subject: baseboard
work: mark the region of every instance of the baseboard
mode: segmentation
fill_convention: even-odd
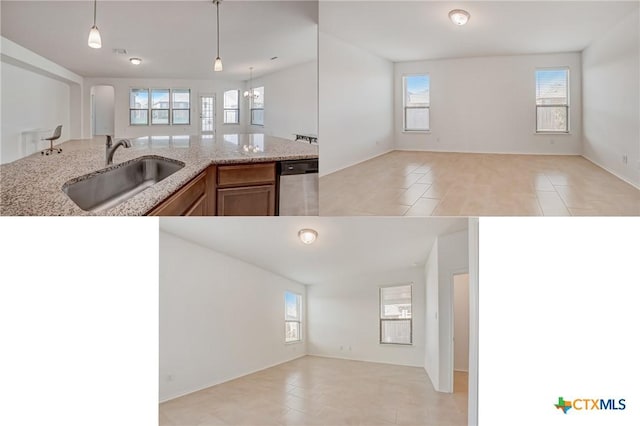
[[[609,173],[613,175],[619,179],[627,183],[635,188],[640,190],[640,185],[638,185],[630,181],[626,178],[613,171],[599,163],[590,158],[587,155],[583,154],[581,156],[595,165],[603,169]]]
[[[320,173],[319,177],[327,176],[327,175],[335,173],[353,166],[357,165],[375,158],[389,153],[395,150],[396,149],[390,149],[381,153],[373,155],[363,160],[357,161],[349,164],[345,166],[325,173]],[[320,162],[322,161],[321,159]]]
[[[422,364],[401,364],[376,360],[357,358],[350,358],[344,357],[309,353],[306,355],[311,356],[324,358],[335,359],[353,361],[367,362],[374,363],[389,365],[403,366],[412,367],[417,367],[424,368]]]
[[[395,148],[394,151],[404,151],[427,152],[450,153],[473,154],[500,155],[529,155],[548,156],[552,155],[563,156],[581,156],[581,153],[563,153],[551,152],[547,153],[533,152],[504,152],[494,151],[490,152],[482,151],[449,150],[427,149],[419,149],[399,148]]]
[[[159,400],[159,403],[162,403],[188,395],[208,388],[214,386],[232,381],[242,377],[256,373],[279,365],[307,356],[307,354],[303,354],[294,357],[290,359],[267,366],[242,374],[217,382],[213,382],[193,390],[186,391],[176,395]]]

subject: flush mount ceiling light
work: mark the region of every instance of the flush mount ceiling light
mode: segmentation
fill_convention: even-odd
[[[101,38],[98,28],[96,25],[96,18],[97,0],[94,0],[94,22],[89,34],[88,41],[88,46],[95,49],[98,49],[102,47]]]
[[[318,234],[316,230],[310,229],[301,229],[298,233],[298,235],[300,239],[303,243],[308,245],[309,244],[313,243],[317,238]]]
[[[470,18],[470,14],[466,11],[461,9],[454,9],[456,10],[451,10],[448,15],[451,21],[456,25],[461,26],[466,24]]]
[[[223,66],[222,61],[220,57],[220,35],[219,12],[219,5],[222,0],[213,0],[213,2],[216,6],[217,29],[217,56],[214,63],[214,71],[217,72],[223,71]]]
[[[134,65],[140,65],[142,63],[142,59],[138,58],[130,58],[129,61]]]

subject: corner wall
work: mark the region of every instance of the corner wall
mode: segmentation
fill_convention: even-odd
[[[164,401],[288,361],[306,354],[306,343],[284,344],[284,291],[293,291],[303,296],[303,310],[305,305],[305,286],[249,264],[160,231],[159,240],[160,253],[159,290],[160,305],[159,372],[160,401]],[[307,335],[303,322],[303,340]]]
[[[640,189],[640,13],[637,7],[636,10],[585,49],[582,54],[584,121],[584,156],[588,159]],[[626,165],[623,160],[625,154],[628,158]]]
[[[307,315],[308,321],[308,354],[313,355],[412,366],[422,366],[424,357],[424,277],[421,268],[408,268],[372,276],[368,274],[309,286],[307,291],[308,305]],[[413,345],[379,344],[379,286],[403,284],[413,282],[412,293]]]
[[[432,248],[425,266],[426,287],[425,357],[424,366],[436,390],[442,392],[453,392],[453,280],[454,274],[469,272],[469,232],[466,230],[438,237]]]
[[[340,40],[330,35],[319,32],[319,107],[320,115],[319,128],[320,176],[325,175],[361,162],[389,151],[393,149],[393,63]]]
[[[558,54],[487,57],[422,61],[396,63],[394,75],[395,101],[395,148],[402,150],[419,150],[457,152],[582,155],[581,53]],[[536,134],[535,95],[535,69],[546,67],[570,67],[570,134]],[[430,132],[403,132],[402,75],[428,73],[430,77]]]

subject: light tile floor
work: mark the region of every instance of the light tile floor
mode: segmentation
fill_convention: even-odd
[[[640,216],[640,191],[580,156],[553,156],[481,154],[394,151],[320,178],[320,216],[380,215],[385,216],[590,216]]]
[[[467,424],[467,393],[465,385],[452,394],[439,393],[434,390],[423,368],[306,356],[296,360],[160,404],[159,421],[161,426],[247,425],[255,426],[272,425],[416,425],[462,426]]]

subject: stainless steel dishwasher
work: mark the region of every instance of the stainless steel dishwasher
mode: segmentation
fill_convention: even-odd
[[[307,159],[303,160],[298,160],[282,161],[278,163],[278,215],[283,216],[316,216],[319,214],[318,185],[318,159]]]

